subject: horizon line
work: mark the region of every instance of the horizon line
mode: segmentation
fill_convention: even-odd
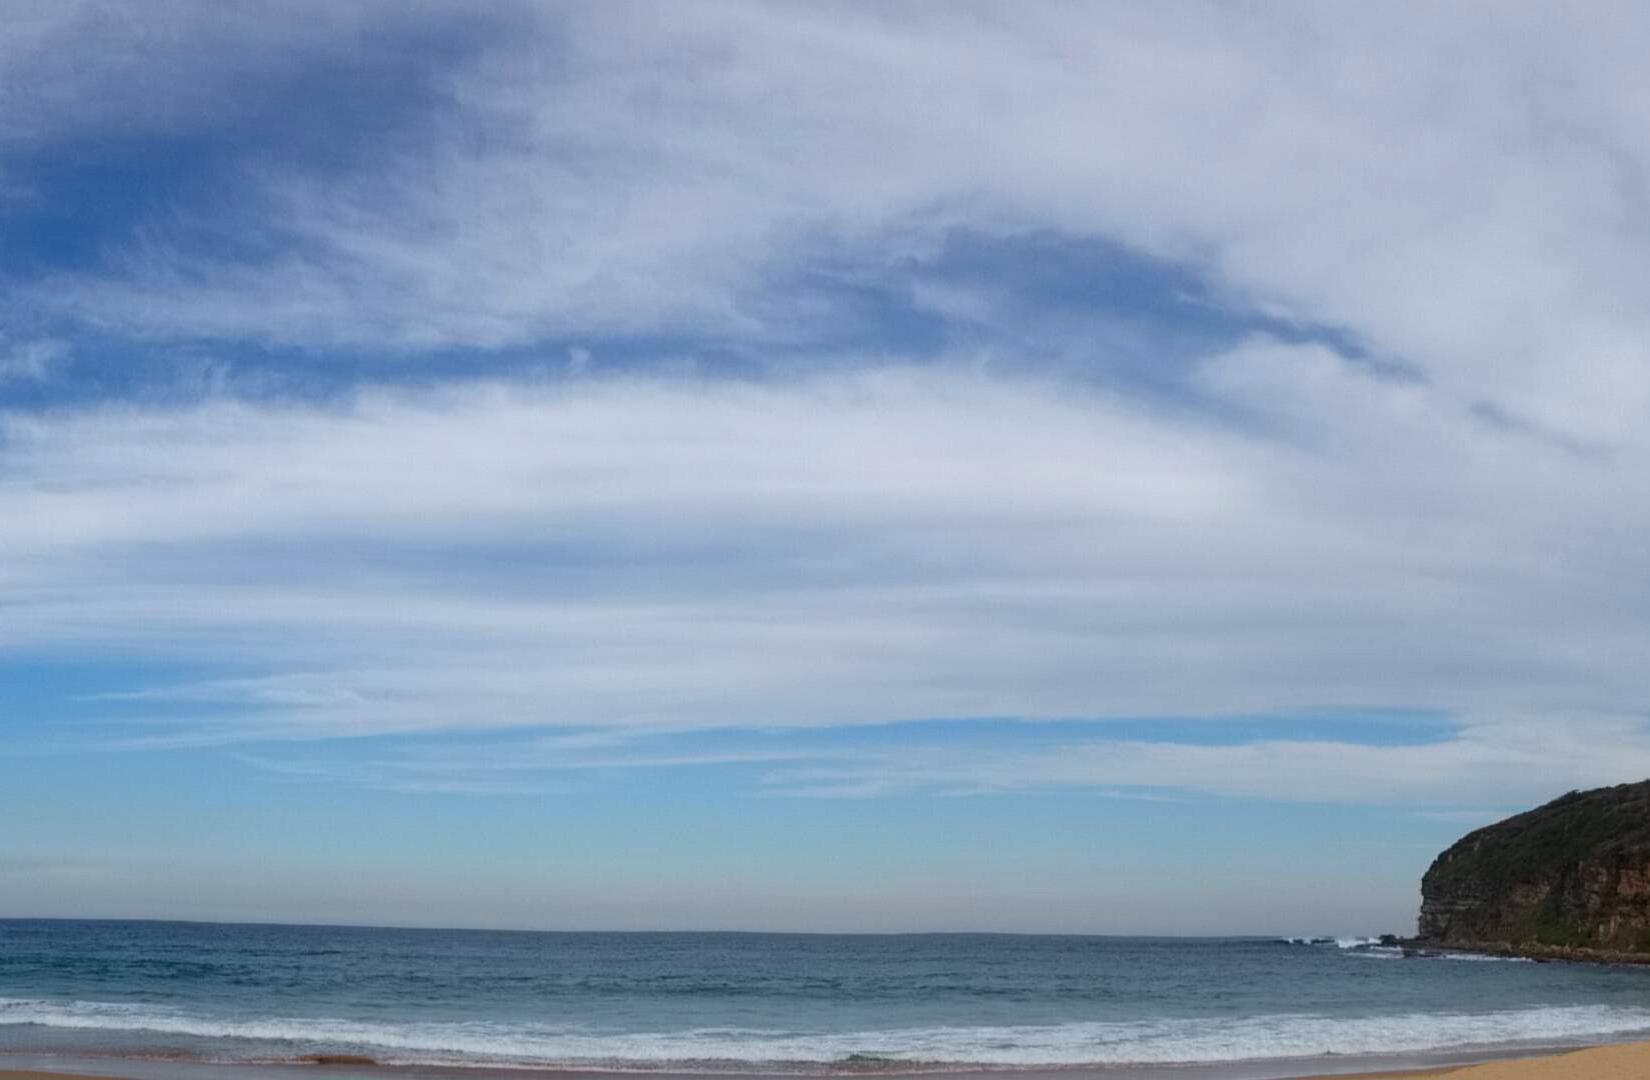
[[[1198,941],[1283,941],[1298,938],[1334,938],[1346,936],[1328,933],[1288,935],[1268,933],[1195,934],[1012,930],[767,930],[666,928],[650,929],[544,929],[540,928],[325,922],[100,916],[95,917],[0,915],[0,923],[88,923],[354,930],[382,930],[443,933],[490,933],[564,935],[639,935],[870,937],[1047,937]],[[1378,937],[1386,934],[1364,934],[1363,937]]]

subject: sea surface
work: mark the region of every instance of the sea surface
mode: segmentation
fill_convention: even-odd
[[[1307,1062],[1306,1066],[1357,1055],[1408,1056],[1443,1050],[1481,1053],[1616,1040],[1650,1033],[1650,970],[1480,959],[1411,957],[1358,940],[1195,939],[990,935],[801,935],[688,933],[540,933],[125,922],[0,921],[0,1062],[47,1055],[225,1063],[293,1062],[317,1054],[359,1054],[383,1064],[695,1072],[826,1073]]]

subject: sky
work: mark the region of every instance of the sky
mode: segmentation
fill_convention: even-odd
[[[1570,790],[1650,776],[1650,70],[1650,11],[1639,5],[1275,3],[528,3],[5,0],[0,53],[0,829],[0,913],[585,929],[985,930],[1189,934],[1408,931],[1430,858],[1464,831]]]

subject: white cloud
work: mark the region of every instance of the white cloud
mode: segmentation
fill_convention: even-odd
[[[1267,410],[1268,424],[1253,430],[1029,377],[896,368],[757,383],[620,378],[366,394],[349,406],[269,406],[221,400],[190,408],[110,408],[4,420],[0,475],[6,596],[0,649],[85,648],[262,673],[134,690],[193,719],[131,731],[145,738],[188,742],[539,726],[646,730],[840,725],[947,716],[1075,717],[1253,713],[1330,706],[1429,708],[1462,714],[1472,727],[1445,747],[1386,749],[1285,742],[1236,750],[1114,745],[1004,763],[1003,783],[1177,784],[1235,794],[1371,798],[1381,789],[1480,805],[1506,777],[1615,779],[1650,770],[1633,734],[1642,711],[1646,514],[1642,445],[1600,459],[1485,422],[1425,384],[1387,380],[1320,348],[1253,344],[1207,363],[1202,384],[1228,408]],[[944,766],[856,767],[853,783],[949,783]],[[964,771],[989,788],[993,771],[972,760]]]
[[[369,392],[347,406],[130,407],[4,419],[0,439],[0,650],[83,646],[235,667],[236,676],[146,690],[203,714],[167,738],[285,737],[520,726],[633,728],[823,725],[951,715],[1084,716],[1268,711],[1340,704],[1453,710],[1472,726],[1441,750],[1286,744],[1233,751],[1129,746],[1019,762],[1001,783],[1179,781],[1206,790],[1370,797],[1399,773],[1441,798],[1455,775],[1469,801],[1536,763],[1520,746],[1532,715],[1574,734],[1573,755],[1550,758],[1555,782],[1639,773],[1650,524],[1650,312],[1642,178],[1650,164],[1645,12],[1430,5],[1104,8],[1088,5],[910,7],[617,3],[512,9],[516,32],[442,63],[438,107],[417,132],[338,176],[277,158],[223,176],[234,211],[149,223],[101,269],[36,282],[21,301],[130,333],[385,349],[521,343],[689,328],[757,350],[779,337],[809,338],[835,311],[780,284],[826,260],[871,274],[931,253],[949,228],[1106,239],[1195,269],[1231,301],[1346,332],[1410,378],[1384,378],[1325,349],[1256,341],[1204,361],[1177,411],[1025,374],[966,372],[969,361],[763,382],[579,378],[536,388],[464,385],[423,393]],[[207,95],[231,76],[202,44],[231,42],[269,61],[342,48],[387,16],[365,4],[296,30],[250,6],[201,24],[172,7],[159,51],[124,50],[146,94],[120,96],[96,70],[59,71],[77,36],[127,33],[86,9],[0,46],[26,86],[0,148],[15,153],[70,134],[208,129],[259,92],[256,78]],[[924,303],[990,321],[989,301],[928,285]],[[215,229],[268,256],[236,260],[192,244]],[[878,765],[851,782],[943,784]],[[1263,784],[1277,754],[1297,779]]]
[[[720,335],[773,337],[825,312],[785,303],[773,287],[827,251],[877,263],[928,250],[949,226],[1104,237],[1205,269],[1235,295],[1305,320],[1346,326],[1381,354],[1404,360],[1461,401],[1482,401],[1575,439],[1611,442],[1633,430],[1650,399],[1642,178],[1650,160],[1641,107],[1650,95],[1640,59],[1650,31],[1640,8],[1559,12],[1544,6],[1273,6],[1240,14],[1218,4],[1130,10],[1049,2],[1005,18],[997,7],[792,6],[708,2],[511,9],[522,25],[440,75],[446,110],[421,135],[342,179],[264,163],[248,215],[220,223],[240,236],[273,221],[276,257],[229,263],[151,230],[117,276],[52,280],[38,299],[121,327],[328,345],[509,344],[555,334],[713,326]],[[382,11],[366,5],[310,31],[323,42],[350,40]]]
[[[863,754],[856,760],[775,768],[763,781],[774,794],[828,798],[857,798],[915,791],[973,795],[1044,789],[1164,788],[1235,797],[1325,803],[1409,805],[1528,806],[1573,789],[1594,787],[1650,775],[1650,726],[1642,721],[1568,717],[1554,712],[1535,720],[1502,717],[1469,724],[1445,738],[1413,745],[1382,745],[1332,740],[1269,739],[1233,744],[1093,738],[1063,740],[1048,749],[1012,750],[930,745],[920,754]],[[1477,826],[1503,815],[1474,808],[1466,820]]]

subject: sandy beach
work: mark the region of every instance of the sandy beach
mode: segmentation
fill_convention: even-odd
[[[1313,1080],[1469,1080],[1640,1080],[1650,1076],[1650,1041],[1596,1047],[1554,1055],[1498,1061],[1457,1067],[1378,1073],[1342,1074],[1309,1078]],[[120,1080],[120,1070],[101,1074],[27,1070],[0,1070],[0,1080]],[[1072,1070],[1073,1078],[1090,1075],[1085,1070]],[[293,1066],[295,1076],[302,1076],[307,1067]],[[374,1070],[362,1068],[355,1075]],[[393,1075],[401,1070],[383,1070]]]
[[[1500,1061],[1448,1069],[1379,1074],[1361,1074],[1355,1080],[1428,1080],[1445,1077],[1455,1080],[1636,1080],[1650,1076],[1650,1041],[1597,1047],[1557,1055]]]

